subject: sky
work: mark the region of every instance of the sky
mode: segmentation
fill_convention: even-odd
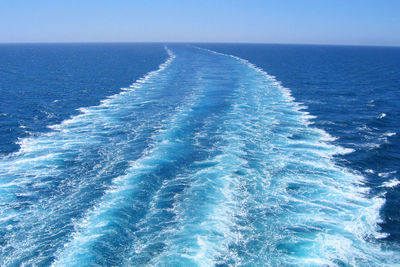
[[[400,46],[400,0],[78,0],[0,0],[0,43],[41,42],[226,42],[271,43],[329,44]]]

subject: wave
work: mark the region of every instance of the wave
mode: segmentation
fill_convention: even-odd
[[[386,117],[386,114],[384,113],[382,113],[376,118],[381,119],[382,119]]]
[[[333,155],[353,152],[331,144],[336,138],[312,126],[313,117],[302,104],[296,102],[289,90],[261,69],[243,59],[209,50],[177,46],[171,50],[167,48],[169,59],[159,68],[120,93],[105,100],[98,106],[81,109],[81,114],[52,127],[54,131],[36,138],[21,139],[21,150],[1,163],[1,177],[14,177],[2,180],[2,205],[15,205],[1,209],[0,231],[6,232],[4,249],[0,251],[2,264],[29,264],[63,266],[94,265],[199,265],[370,265],[399,263],[395,252],[382,249],[379,240],[388,236],[380,230],[380,210],[386,200],[382,197],[370,198],[362,176],[335,164]]]
[[[398,179],[394,178],[394,179],[384,182],[380,187],[393,188],[399,185],[400,185],[400,181]]]

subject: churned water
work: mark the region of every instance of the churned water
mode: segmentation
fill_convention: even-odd
[[[0,223],[0,265],[96,266],[212,266],[309,265],[313,266],[384,265],[400,264],[399,247],[399,182],[398,178],[399,154],[399,98],[400,49],[351,47],[185,44],[90,44],[84,45],[4,45],[0,47],[1,94]]]

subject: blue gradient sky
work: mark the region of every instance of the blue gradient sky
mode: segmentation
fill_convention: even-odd
[[[269,43],[359,44],[364,45],[400,45],[400,0],[201,0],[60,0],[2,0],[0,4],[0,42],[138,42],[145,41],[158,42],[246,42]]]

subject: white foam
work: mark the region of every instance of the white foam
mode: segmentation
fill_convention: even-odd
[[[345,148],[340,146],[336,146],[336,154],[339,155],[345,155],[350,154],[354,152],[355,152],[355,150],[350,148]]]
[[[396,171],[389,171],[391,172],[386,172],[378,173],[378,176],[381,177],[386,178],[393,174],[395,174],[398,172]]]
[[[396,178],[393,179],[385,182],[379,187],[393,188],[399,185],[400,185],[400,181]]]
[[[397,134],[394,132],[387,132],[382,135],[388,137],[394,136]]]
[[[386,117],[386,114],[384,113],[382,113],[376,118],[381,119],[382,119]]]
[[[313,130],[319,133],[321,136],[320,140],[327,142],[333,142],[338,140],[338,138],[331,135],[325,131],[317,128],[314,128]]]

